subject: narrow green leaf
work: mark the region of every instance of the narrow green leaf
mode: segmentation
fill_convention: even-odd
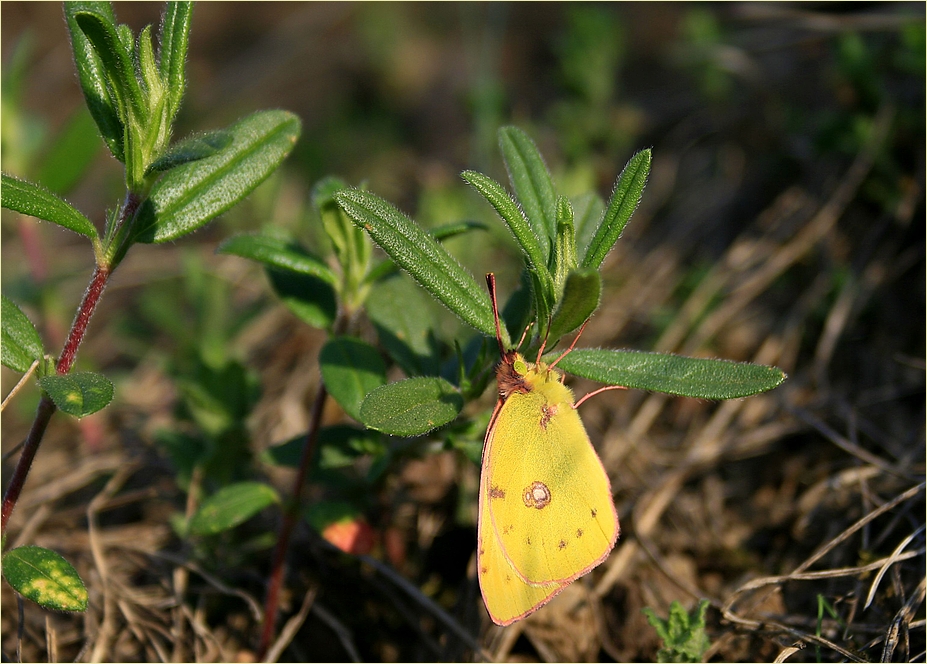
[[[95,122],[86,107],[80,107],[71,117],[65,126],[54,140],[49,151],[44,156],[38,170],[36,181],[41,183],[51,191],[59,195],[65,194],[79,181],[102,147],[96,129]]]
[[[593,237],[583,258],[582,267],[598,269],[619,238],[623,230],[639,203],[650,172],[652,153],[648,147],[633,156],[620,174],[605,214]]]
[[[557,231],[551,258],[552,273],[556,296],[561,299],[567,275],[577,267],[576,256],[574,218],[572,206],[567,198],[561,195],[557,200]]]
[[[104,65],[98,54],[76,22],[76,12],[92,9],[115,26],[115,19],[110,2],[83,2],[64,2],[64,9],[79,81],[89,110],[104,140],[114,157],[121,162],[125,162],[124,151],[124,128],[117,102],[112,96],[107,83]]]
[[[0,355],[2,355],[2,364],[15,371],[22,373],[27,372],[35,360],[43,356],[44,352],[39,335],[32,323],[13,301],[2,295],[2,309],[0,309],[0,331],[3,335],[0,339]]]
[[[197,535],[212,535],[229,529],[242,523],[256,514],[267,506],[281,502],[277,492],[269,485],[256,482],[242,482],[225,487],[205,501],[190,522],[190,532]]]
[[[120,27],[124,33],[127,27],[114,25],[111,13],[107,13],[96,6],[91,7],[85,6],[75,11],[74,16],[78,27],[89,41],[99,58],[108,88],[115,97],[121,119],[126,117],[130,109],[139,120],[146,117],[146,107],[145,98],[136,75],[131,49],[131,36],[127,42],[120,34]]]
[[[365,229],[383,250],[429,292],[465,322],[485,334],[495,337],[495,327],[489,298],[472,277],[438,242],[389,203],[370,193],[358,190],[344,190],[335,194],[336,199],[355,224]]]
[[[143,242],[161,243],[174,240],[197,229],[235,205],[273,172],[291,151],[300,133],[300,119],[287,111],[272,110],[255,113],[241,120],[227,130],[232,137],[231,145],[212,156],[171,169],[153,186],[150,196],[141,207],[135,220],[135,240]]]
[[[436,240],[441,241],[469,231],[478,229],[482,230],[486,229],[486,225],[477,221],[453,222],[429,229],[425,231]],[[398,271],[398,266],[389,258],[372,267],[364,278],[364,283],[373,284],[383,280]]]
[[[553,281],[547,267],[548,259],[548,250],[542,247],[547,246],[547,239],[538,235],[536,229],[531,225],[517,205],[500,184],[480,173],[473,171],[464,171],[460,176],[485,197],[507,225],[522,249],[529,270],[536,275],[544,296],[549,303],[554,299],[554,290]]]
[[[433,317],[424,293],[416,284],[406,277],[398,275],[377,283],[366,301],[367,314],[376,329],[380,343],[390,356],[408,376],[437,374],[440,368],[431,343],[432,337]]]
[[[159,34],[159,66],[161,78],[168,95],[168,120],[171,121],[175,118],[183,97],[186,82],[185,69],[193,9],[193,2],[167,2]]]
[[[274,291],[288,309],[302,321],[316,328],[325,329],[331,326],[337,314],[337,301],[334,289],[328,282],[316,277],[287,270],[286,271],[268,267],[266,271]]]
[[[63,227],[92,239],[97,238],[97,231],[92,222],[71,205],[43,187],[2,173],[0,181],[0,203],[2,207],[57,224]]]
[[[348,415],[359,421],[361,404],[368,393],[386,383],[386,366],[376,349],[358,339],[343,336],[330,339],[322,349],[319,356],[320,368],[325,385],[329,393]]]
[[[230,254],[256,261],[277,269],[312,276],[322,280],[333,286],[338,286],[338,277],[322,260],[303,249],[295,243],[280,237],[258,234],[244,234],[232,237],[221,243],[216,252],[222,254]]]
[[[562,299],[550,325],[549,340],[553,342],[579,328],[592,314],[598,308],[601,297],[601,277],[597,270],[577,270],[570,273],[567,278]]]
[[[74,567],[58,553],[38,546],[29,545],[12,549],[2,557],[3,576],[14,590],[22,596],[47,609],[58,611],[77,612],[84,612],[88,605],[88,592]]]
[[[786,379],[785,373],[777,367],[715,359],[686,357],[652,352],[598,349],[578,349],[567,354],[557,365],[565,372],[607,384],[697,398],[718,400],[745,397],[775,388]]]
[[[550,174],[536,145],[525,132],[514,126],[500,128],[498,133],[501,150],[517,200],[524,210],[528,220],[537,237],[546,258],[550,254],[551,243],[556,233],[556,195]]]
[[[114,394],[114,388],[111,382],[101,374],[90,372],[76,372],[65,375],[48,375],[39,379],[39,383],[62,412],[80,418],[99,411],[112,401]]]
[[[605,209],[604,201],[594,192],[581,195],[572,201],[574,212],[574,230],[576,251],[579,264],[581,264],[600,220],[602,219]]]
[[[232,136],[226,131],[220,130],[191,136],[174,145],[160,157],[149,165],[146,171],[146,175],[156,172],[163,172],[180,165],[200,160],[214,155],[221,150],[226,148],[232,143]]]
[[[417,377],[381,386],[368,394],[361,406],[361,421],[368,427],[391,435],[404,436],[420,436],[455,419],[463,406],[463,400],[458,390],[444,379],[435,377]]]

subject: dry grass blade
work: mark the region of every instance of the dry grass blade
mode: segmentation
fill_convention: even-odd
[[[835,431],[825,423],[804,408],[786,404],[786,409],[791,413],[815,429],[835,445],[849,454],[888,473],[909,481],[917,478],[912,472],[905,472],[903,468],[909,464],[895,466],[842,436]]]
[[[884,575],[894,563],[904,559],[901,553],[911,541],[925,530],[925,526],[923,525],[902,541],[885,561],[873,581],[864,605],[864,609],[869,607],[873,600]],[[918,553],[923,552],[922,548]]]
[[[882,662],[891,662],[893,653],[897,646],[900,632],[904,629],[910,630],[914,626],[910,621],[918,605],[923,602],[925,595],[925,583],[927,583],[927,579],[922,579],[916,590],[895,616],[890,625],[885,637],[885,643],[880,660]],[[923,621],[921,621],[921,627],[923,627]]]
[[[286,622],[277,639],[268,651],[265,662],[277,662],[304,622],[313,604],[318,591],[318,587],[312,587],[305,593],[303,601],[298,612]],[[356,651],[348,639],[345,649],[356,663],[360,660],[356,658]]]
[[[89,662],[100,662],[110,659],[108,655],[112,641],[116,635],[116,625],[115,610],[117,605],[109,580],[109,566],[99,535],[98,513],[104,509],[106,504],[136,470],[136,464],[129,463],[123,465],[107,483],[104,488],[88,505],[87,513],[90,547],[96,568],[100,576],[103,598],[103,621],[94,639],[94,643]]]

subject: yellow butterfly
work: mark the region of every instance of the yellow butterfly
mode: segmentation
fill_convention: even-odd
[[[571,390],[563,384],[563,374],[542,362],[529,363],[516,351],[503,348],[493,276],[488,278],[502,360],[496,369],[499,395],[484,441],[479,500],[478,553],[478,575],[484,602],[493,622],[506,626],[536,611],[577,578],[591,571],[609,555],[619,535],[619,525],[607,476],[576,411]]]

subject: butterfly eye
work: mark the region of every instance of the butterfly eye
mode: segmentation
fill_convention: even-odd
[[[514,361],[513,366],[514,370],[518,375],[523,376],[527,374],[528,369],[527,364],[523,359],[519,358]]]

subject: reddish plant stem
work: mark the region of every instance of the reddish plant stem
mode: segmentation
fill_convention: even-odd
[[[69,335],[55,369],[60,376],[69,373],[75,359],[77,351],[86,333],[89,322],[103,292],[110,274],[110,268],[99,266],[95,268],[90,284],[85,293],[70,331]]]
[[[5,534],[8,521],[25,484],[26,479],[47,427],[56,407],[48,396],[44,395],[40,401],[33,424],[23,446],[23,450],[15,468],[3,500],[0,516],[0,532]],[[61,355],[55,368],[59,375],[67,374],[72,367],[79,346],[85,336],[90,319],[103,292],[110,273],[108,268],[98,266],[95,270],[77,313]]]
[[[5,534],[8,521],[18,499],[46,428],[56,407],[49,397],[43,396],[40,400],[32,427],[24,444],[23,449],[4,497],[0,517],[0,532]]]
[[[55,403],[46,395],[42,395],[33,424],[25,441],[22,452],[3,498],[0,514],[0,533],[5,535],[8,522],[13,510],[24,487],[26,479],[49,422],[56,409]],[[109,265],[97,265],[82,300],[61,354],[56,364],[56,373],[63,376],[71,370],[79,347],[86,333],[90,320],[102,294],[112,270]],[[138,196],[128,193],[120,214],[119,225],[123,224],[133,217],[142,201]]]
[[[275,547],[265,600],[263,624],[256,660],[260,662],[264,661],[275,633],[275,625],[279,602],[279,596],[284,577],[286,556],[292,531],[299,517],[300,497],[315,454],[322,415],[327,393],[324,383],[320,382],[312,407],[310,418],[310,428],[303,449],[299,468],[278,535]]]

